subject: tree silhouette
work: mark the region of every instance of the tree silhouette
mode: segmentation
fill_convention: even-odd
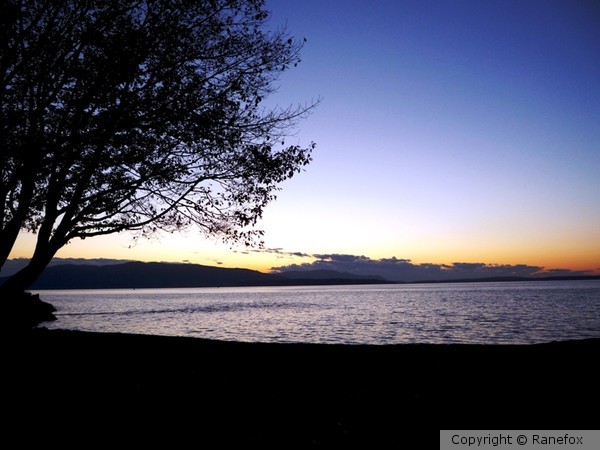
[[[286,30],[266,31],[267,14],[263,0],[67,0],[59,1],[4,1],[0,7],[1,150],[0,167],[0,268],[7,259],[20,231],[37,232],[37,243],[30,264],[5,282],[3,290],[20,291],[32,284],[59,249],[71,240],[137,229],[142,235],[161,230],[175,231],[196,223],[204,233],[237,242],[257,242],[263,232],[253,229],[265,206],[274,199],[279,183],[292,176],[310,161],[313,147],[287,146],[282,139],[314,105],[267,109],[262,101],[275,90],[280,73],[297,64],[303,42],[290,38]]]

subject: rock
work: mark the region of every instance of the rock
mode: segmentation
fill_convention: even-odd
[[[12,331],[17,330],[26,330],[36,326],[43,322],[57,320],[56,316],[52,313],[57,310],[54,306],[41,300],[38,294],[33,294],[25,292],[7,294],[0,304],[4,304],[5,323],[4,327]]]

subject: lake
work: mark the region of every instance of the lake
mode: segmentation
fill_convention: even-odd
[[[600,280],[579,281],[544,281],[481,283],[462,283],[332,286],[208,288],[114,290],[93,290],[35,291],[57,308],[57,321],[43,323],[44,327],[100,332],[113,332],[184,336],[212,339],[250,342],[374,344],[434,343],[523,344],[586,338],[600,338]]]

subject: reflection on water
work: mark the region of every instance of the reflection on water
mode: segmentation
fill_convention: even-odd
[[[224,288],[121,290],[39,291],[43,299],[57,307],[58,321],[42,324],[47,327],[97,331],[189,336],[224,340],[274,342],[350,343],[355,344],[430,343],[532,343],[560,340],[600,337],[600,280],[582,281],[408,285]]]

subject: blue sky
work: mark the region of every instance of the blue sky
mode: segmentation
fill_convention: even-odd
[[[354,255],[377,261],[394,257],[417,264],[480,263],[600,271],[600,2],[576,0],[429,1],[267,0],[267,9],[272,10],[271,27],[286,25],[291,35],[307,39],[299,66],[283,74],[277,94],[268,103],[286,105],[322,100],[311,116],[299,123],[297,132],[287,143],[317,144],[313,163],[301,174],[283,185],[278,200],[269,206],[259,227],[266,231],[265,241],[268,251],[256,252],[222,246],[191,231],[130,247],[127,235],[75,242],[60,253],[64,257],[117,257],[126,259],[187,261],[266,269],[288,265],[319,264],[318,255]],[[24,237],[14,256],[25,256],[29,238]]]
[[[300,139],[316,139],[318,147],[314,163],[297,183],[282,192],[282,202],[273,206],[268,217],[295,215],[289,226],[277,219],[278,238],[283,246],[285,230],[293,229],[297,237],[295,248],[306,249],[314,243],[321,250],[382,258],[393,256],[436,262],[530,263],[550,267],[600,265],[600,63],[600,12],[592,2],[510,1],[401,1],[316,1],[294,2],[271,0],[274,24],[284,22],[296,35],[308,37],[302,65],[283,79],[279,96],[298,101],[320,96],[324,99],[315,113],[301,125]]]

